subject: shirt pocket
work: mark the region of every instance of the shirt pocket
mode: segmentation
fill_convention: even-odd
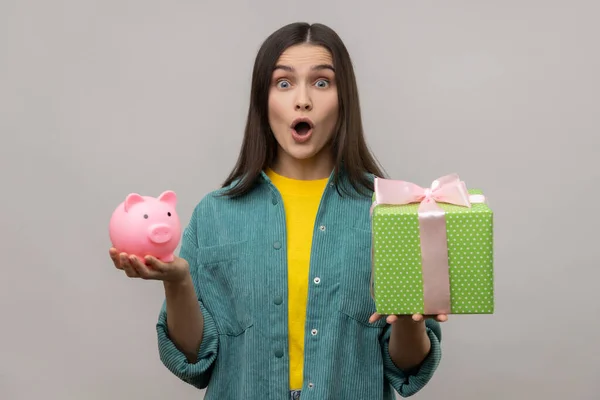
[[[238,336],[253,324],[251,309],[252,299],[252,277],[247,266],[249,262],[248,252],[249,248],[249,242],[245,240],[206,247],[200,247],[198,254],[198,263],[199,269],[197,285],[201,295],[202,302],[215,321],[218,332],[223,335]]]
[[[385,317],[371,324],[368,319],[376,312],[375,302],[371,295],[371,272],[372,268],[371,253],[371,232],[357,227],[352,227],[349,231],[346,241],[340,280],[340,296],[339,311],[367,327],[378,328],[384,327],[386,324]]]

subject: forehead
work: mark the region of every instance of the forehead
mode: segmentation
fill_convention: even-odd
[[[278,60],[277,64],[281,64],[292,67],[296,69],[300,69],[316,65],[333,64],[333,60],[330,52],[322,46],[310,44],[303,44],[299,45],[295,45],[288,48],[283,52]]]

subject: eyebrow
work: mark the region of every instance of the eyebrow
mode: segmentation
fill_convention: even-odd
[[[325,70],[330,70],[334,72],[335,72],[335,68],[332,65],[328,64],[321,64],[310,67],[312,68],[310,69],[314,71]],[[294,68],[290,66],[277,64],[273,70],[282,70],[290,72],[294,72]]]

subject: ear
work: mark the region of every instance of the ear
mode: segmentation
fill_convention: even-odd
[[[124,205],[125,212],[129,212],[130,208],[134,205],[139,203],[144,202],[144,200],[142,196],[136,193],[132,193],[127,196],[125,200]]]
[[[158,198],[159,201],[167,203],[173,207],[175,207],[177,203],[177,198],[176,193],[170,190],[167,190],[159,195]]]

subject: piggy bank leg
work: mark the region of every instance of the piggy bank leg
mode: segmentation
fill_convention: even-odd
[[[168,263],[174,261],[174,254],[171,254],[167,256],[161,258],[161,261]]]

